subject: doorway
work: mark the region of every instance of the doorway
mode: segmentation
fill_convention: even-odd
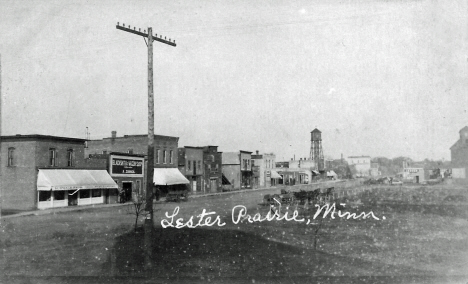
[[[79,190],[74,190],[76,191],[68,191],[68,206],[74,206],[78,205],[78,194]]]
[[[132,182],[122,182],[123,200],[123,202],[131,201],[132,199]]]

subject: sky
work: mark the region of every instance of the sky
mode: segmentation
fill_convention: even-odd
[[[0,1],[0,48],[2,72],[1,119],[2,135],[39,134],[84,138],[87,126],[92,140],[107,137],[115,130],[118,135],[147,133],[147,46],[141,37],[116,29],[117,22],[143,29],[152,28],[154,33],[176,40],[176,47],[154,42],[155,133],[180,137],[179,146],[218,145],[223,152],[243,150],[275,153],[278,161],[310,156],[310,131],[316,128],[322,131],[323,151],[326,157],[335,158],[359,155],[393,157],[406,156],[419,161],[426,158],[450,160],[450,148],[458,139],[458,131],[468,124],[468,0],[438,1],[358,0],[254,1]]]

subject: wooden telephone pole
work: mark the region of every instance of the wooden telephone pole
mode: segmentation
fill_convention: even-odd
[[[148,61],[148,148],[147,171],[146,196],[146,210],[148,213],[148,217],[146,218],[144,227],[145,231],[144,243],[145,247],[145,267],[150,269],[151,265],[152,246],[151,245],[152,241],[151,234],[154,226],[153,221],[153,186],[154,164],[154,105],[153,82],[153,41],[158,41],[171,46],[176,46],[175,41],[167,40],[160,35],[158,39],[157,33],[154,37],[150,26],[147,33],[144,29],[143,33],[139,27],[138,32],[134,26],[133,31],[130,26],[126,27],[124,23],[121,27],[118,22],[115,28],[141,36],[146,40],[147,37]]]

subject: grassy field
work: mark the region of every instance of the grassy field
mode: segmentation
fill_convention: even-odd
[[[2,264],[3,274],[8,280],[47,279],[47,283],[77,280],[87,276],[99,283],[107,279],[129,281],[157,281],[222,282],[236,283],[242,281],[289,283],[311,281],[326,283],[377,283],[466,283],[468,278],[468,190],[445,185],[420,187],[400,187],[370,186],[336,190],[336,203],[344,203],[350,212],[372,212],[381,219],[352,220],[324,218],[319,232],[317,250],[313,245],[317,219],[307,226],[304,222],[280,221],[232,224],[231,209],[237,205],[245,205],[250,213],[266,214],[269,208],[260,204],[265,193],[280,193],[278,189],[192,199],[184,203],[166,203],[157,205],[156,226],[153,236],[153,258],[151,271],[144,271],[143,230],[133,231],[133,217],[125,207],[99,208],[45,215],[10,218],[2,220],[1,248],[3,252]],[[186,219],[201,213],[204,208],[221,216],[226,225],[183,229],[161,228],[160,222],[166,212],[172,213],[175,206],[180,206],[178,217]],[[297,206],[301,217],[312,218],[316,208]]]

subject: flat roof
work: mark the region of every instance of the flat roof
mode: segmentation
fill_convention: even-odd
[[[22,134],[15,134],[17,135],[1,136],[0,137],[1,140],[12,141],[37,141],[41,140],[56,141],[70,142],[83,143],[88,140],[80,138],[65,137],[48,135],[34,134],[20,135]]]

